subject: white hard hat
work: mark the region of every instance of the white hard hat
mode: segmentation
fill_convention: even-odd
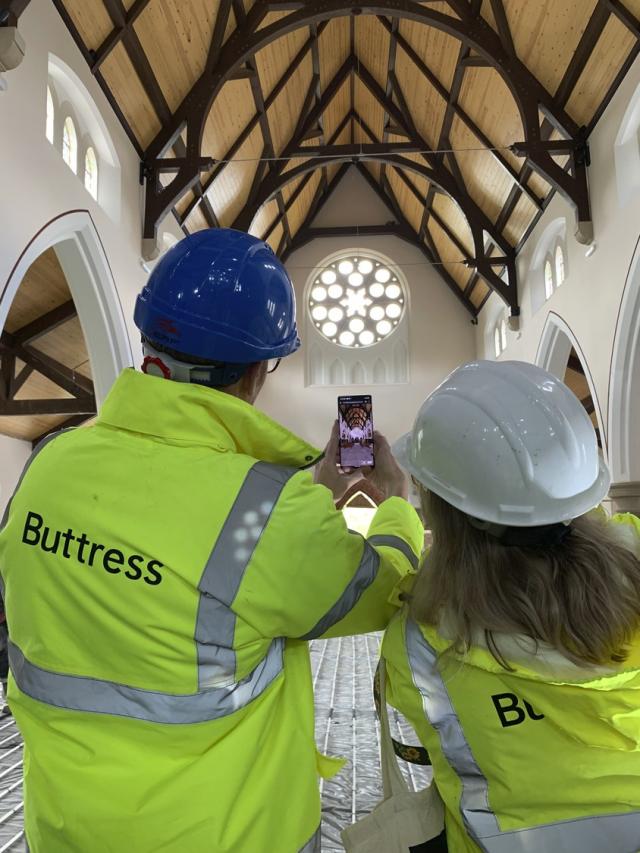
[[[475,361],[464,365],[453,372],[424,402],[416,418],[413,429],[394,445],[393,452],[400,464],[426,488],[472,517],[500,525],[520,527],[539,526],[569,521],[597,506],[609,490],[610,474],[599,452],[594,428],[583,406],[574,394],[553,375],[532,364],[514,361],[497,362]]]

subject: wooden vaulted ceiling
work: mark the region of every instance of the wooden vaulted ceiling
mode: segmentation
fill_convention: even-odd
[[[474,318],[492,291],[497,290],[515,315],[519,312],[514,256],[556,189],[574,203],[583,241],[590,240],[586,138],[640,48],[640,0],[482,0],[346,2],[330,0],[53,0],[140,154],[146,186],[145,238],[153,240],[162,217],[172,210],[186,233],[213,226],[235,226],[265,238],[282,257],[318,234],[312,222],[348,167],[354,164],[392,211],[390,230],[418,246]]]
[[[54,249],[50,247],[33,263],[25,275],[13,301],[0,340],[0,433],[36,443],[50,432],[64,427],[78,425],[96,413],[96,406],[90,362],[83,333],[65,276]]]

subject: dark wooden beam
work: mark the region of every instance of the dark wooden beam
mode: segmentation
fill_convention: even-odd
[[[397,44],[413,63],[421,74],[447,104],[451,104],[457,118],[461,120],[500,165],[511,177],[515,182],[519,182],[519,173],[499,151],[493,150],[497,147],[494,141],[486,134],[480,128],[476,123],[460,105],[456,98],[452,98],[452,93],[443,85],[435,74],[420,56],[400,33],[396,33],[394,39]],[[524,183],[522,187],[530,199],[538,209],[542,209],[542,200]],[[385,20],[379,17],[386,29],[391,32]],[[402,132],[399,127],[394,133]],[[460,61],[465,66],[465,59]]]
[[[308,173],[299,183],[285,203],[285,211],[289,211],[306,187],[308,183],[313,177],[313,173]],[[327,144],[333,144],[337,138],[339,138],[342,132],[352,118],[352,112],[347,112],[334,131]],[[263,237],[266,241],[273,231],[281,221],[281,216],[277,216],[274,220]],[[321,185],[321,189],[329,192],[329,181],[325,179]],[[335,177],[341,176],[344,174],[340,169]],[[323,169],[323,175],[326,176],[326,169]]]
[[[93,385],[92,381],[31,346],[18,343],[12,334],[4,332],[0,338],[0,350],[10,353],[69,393],[79,396],[93,395]]]
[[[12,395],[12,384],[14,380],[15,368],[15,354],[11,351],[4,351],[0,350],[0,401],[7,401],[11,399]]]
[[[29,4],[30,0],[4,0],[4,2],[0,2],[0,27],[9,26],[13,27],[17,25],[17,21],[26,9]]]
[[[276,163],[265,180],[256,203],[246,203],[235,219],[232,227],[242,230],[248,231],[257,211],[267,200],[268,187],[281,184],[269,198],[274,197],[284,186],[289,181],[283,180],[283,173],[288,161],[286,158],[294,156],[308,128],[315,125],[320,115],[324,113],[335,97],[348,77],[353,73],[355,66],[355,57],[349,56],[336,73],[319,100],[309,111],[304,121],[299,121],[291,138],[286,145],[282,154],[282,159]]]
[[[555,94],[556,102],[564,107],[569,99],[608,21],[610,16],[610,10],[603,2],[598,2],[592,14]]]
[[[385,89],[385,93],[388,98],[392,98],[392,91],[395,74],[395,69],[397,54],[397,35],[399,27],[399,22],[398,18],[394,17],[388,21],[384,18],[378,18],[388,25],[389,37],[389,50],[387,66],[387,73]],[[393,132],[390,128],[390,116],[385,109],[383,117],[383,142],[387,142],[389,135]],[[386,169],[386,165],[381,166],[381,175],[384,176]]]
[[[50,415],[64,414],[71,415],[82,415],[90,416],[96,413],[96,402],[94,397],[87,396],[79,398],[62,398],[23,400],[14,400],[0,403],[0,417],[19,416]]]
[[[640,22],[636,16],[629,10],[622,0],[605,0],[606,5],[633,34],[638,39],[640,39]]]
[[[10,399],[13,399],[17,393],[34,371],[34,369],[31,365],[25,364],[16,377],[12,380],[10,390]]]
[[[308,228],[332,194],[350,167],[350,164],[342,164],[330,182],[325,186],[320,184],[317,188],[306,216],[298,232],[294,238],[292,243],[282,255],[281,259],[284,263],[297,246],[297,236],[303,231]]]
[[[309,52],[317,43],[319,36],[327,26],[327,22],[324,22],[317,27],[317,33],[306,42],[298,52],[287,69],[279,79],[272,91],[265,100],[265,106],[268,110],[289,81],[291,76],[297,69]],[[257,112],[243,129],[235,141],[223,156],[220,163],[214,168],[212,173],[202,186],[205,194],[213,183],[227,166],[248,138],[258,124],[260,118]],[[180,219],[183,224],[202,200],[196,197],[185,210]]]
[[[122,25],[114,27],[111,32],[106,37],[98,48],[93,52],[94,58],[90,66],[92,73],[95,74],[102,64],[123,38],[127,31],[130,30],[135,22],[149,4],[150,0],[136,0],[128,11],[127,11]]]
[[[328,227],[309,227],[304,229],[304,241],[305,243],[315,239],[320,239],[352,237],[399,236],[403,238],[407,232],[397,223],[390,222],[385,224],[362,226],[356,225]],[[411,231],[411,242],[415,244],[415,232]],[[299,233],[302,233],[302,228]]]
[[[219,4],[213,33],[209,49],[206,67],[209,71],[215,66],[219,58],[220,53],[225,33],[228,25],[231,12],[232,0],[222,0]]]
[[[479,0],[450,0],[449,5],[458,17],[448,15],[412,0],[382,0],[373,4],[364,0],[309,0],[273,23],[260,27],[269,6],[259,2],[254,5],[246,18],[245,25],[237,28],[223,47],[215,67],[203,73],[150,146],[147,152],[149,162],[161,155],[186,125],[191,155],[196,156],[210,107],[221,88],[238,67],[242,67],[249,57],[281,37],[297,29],[337,17],[368,13],[400,17],[435,27],[462,41],[468,49],[483,57],[500,73],[512,92],[519,109],[525,131],[525,139],[534,140],[540,132],[539,114],[541,110],[550,116],[553,123],[568,136],[577,136],[579,129],[574,120],[554,101],[553,97],[518,58],[505,49],[499,36],[479,14]],[[585,200],[586,170],[580,169],[570,178],[546,151],[535,151],[528,157],[533,166],[576,205],[584,237],[590,225],[590,209]],[[144,235],[153,238],[157,224],[184,191],[192,186],[195,179],[186,165],[170,187],[163,190],[156,186],[147,191]]]
[[[505,10],[503,0],[490,0],[490,4],[502,43],[506,51],[511,55],[515,55],[516,53],[512,35]]]
[[[50,311],[12,333],[13,338],[16,343],[22,345],[31,343],[32,341],[49,333],[69,320],[77,316],[77,311],[73,299],[68,301]]]
[[[406,226],[415,236],[414,245],[420,250],[454,295],[471,315],[474,321],[478,315],[474,306],[464,295],[461,289],[442,263],[422,241],[412,228],[400,210],[394,198],[390,197],[384,189],[380,187],[368,171],[362,164],[358,164],[356,167],[379,198],[389,209],[393,210],[400,225]]]
[[[143,149],[127,120],[114,94],[109,87],[99,69],[95,74],[96,79],[131,143],[139,156],[143,157]],[[72,18],[64,5],[64,0],[52,0],[54,6],[67,28],[89,67],[91,67],[94,60],[94,55],[86,46]]]
[[[291,156],[296,158],[305,156],[331,159],[337,156],[353,157],[355,163],[360,155],[369,160],[377,154],[384,155],[406,153],[414,153],[422,150],[420,142],[392,143],[377,143],[363,145],[359,143],[336,145],[304,146],[293,151]]]

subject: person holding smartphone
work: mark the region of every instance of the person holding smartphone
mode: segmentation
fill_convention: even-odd
[[[30,853],[133,851],[137,853],[313,853],[320,850],[318,774],[329,777],[341,764],[316,753],[308,639],[381,630],[395,613],[404,584],[416,568],[423,544],[423,525],[406,499],[408,485],[383,436],[375,435],[375,466],[362,469],[385,499],[375,515],[368,539],[349,531],[334,504],[360,473],[337,466],[339,437],[335,425],[325,456],[253,406],[280,360],[299,349],[294,294],[289,275],[266,243],[238,231],[214,228],[187,237],[162,256],[137,301],[134,320],[142,335],[144,360],[141,371],[124,370],[92,425],[47,437],[32,457],[0,527],[0,574],[10,633],[10,704],[25,741],[25,827]]]

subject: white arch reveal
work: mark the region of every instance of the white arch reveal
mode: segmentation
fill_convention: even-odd
[[[608,426],[611,439],[611,465],[613,482],[640,481],[640,238],[636,245],[627,275],[615,333],[611,368],[608,416]]]
[[[34,261],[47,249],[54,248],[68,283],[83,331],[90,359],[97,404],[101,403],[121,370],[133,364],[133,357],[124,316],[107,258],[92,219],[87,211],[80,210],[68,212],[57,217],[38,232],[22,253],[0,295],[0,332],[4,327],[11,305],[24,276]]]
[[[562,318],[554,312],[549,312],[537,351],[535,363],[563,381],[572,347],[576,352],[581,362],[593,401],[602,443],[603,455],[608,461],[608,433],[604,430],[605,422],[593,379],[588,363],[580,346],[573,332]]]

